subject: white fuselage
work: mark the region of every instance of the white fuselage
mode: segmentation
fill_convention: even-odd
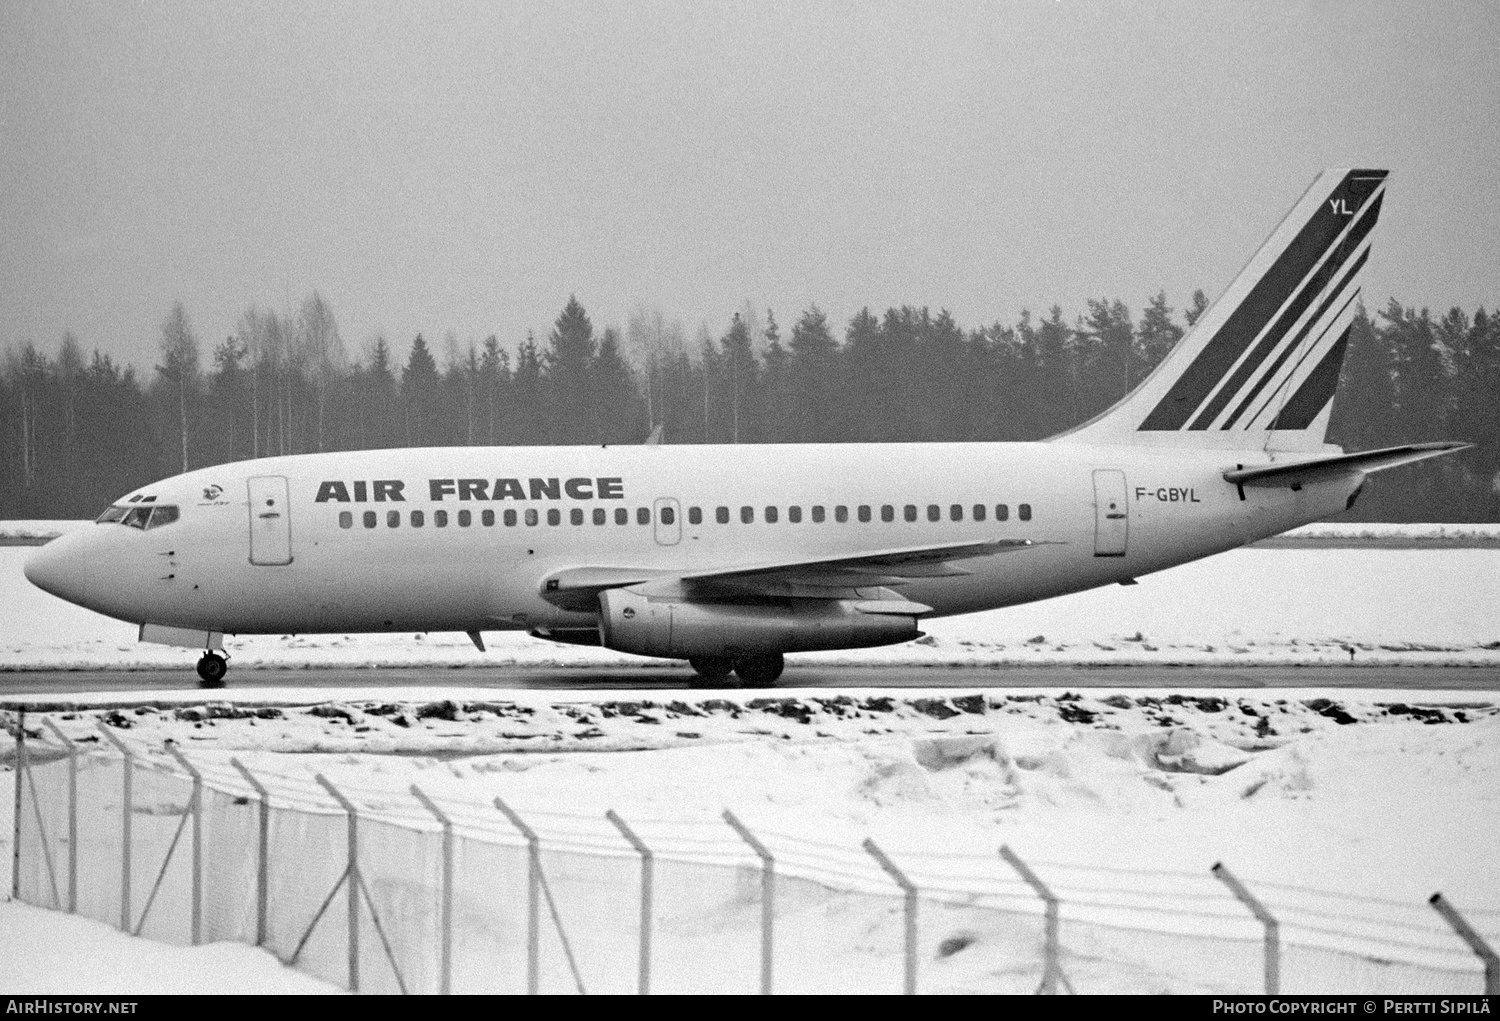
[[[670,446],[398,449],[276,457],[200,469],[141,488],[119,505],[175,505],[178,519],[150,529],[105,522],[55,540],[27,568],[49,591],[120,620],[232,634],[589,628],[597,615],[558,609],[539,592],[547,576],[574,567],[684,572],[728,570],[930,544],[1000,539],[1031,540],[1035,547],[960,561],[963,573],[907,581],[900,594],[944,616],[1018,604],[1130,579],[1245,544],[1342,510],[1361,479],[1352,476],[1299,489],[1239,488],[1221,478],[1226,468],[1267,461],[1261,454],[1040,443]],[[1124,507],[1105,508],[1105,494],[1124,492]]]

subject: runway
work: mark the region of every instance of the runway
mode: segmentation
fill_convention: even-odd
[[[932,668],[793,665],[786,670],[774,689],[736,689],[772,693],[779,689],[952,689],[1000,691],[1034,689],[1312,689],[1500,692],[1500,667],[1261,666],[1241,667],[1205,667],[1189,666]],[[566,690],[687,690],[698,678],[687,668],[589,668],[469,667],[452,669],[426,668],[232,669],[227,679],[229,689],[240,693],[263,689],[368,689],[398,693],[405,688],[451,688],[529,691]],[[197,675],[188,668],[176,670],[69,670],[0,672],[0,699],[10,696],[62,696],[75,693],[118,693],[171,690],[197,690]]]

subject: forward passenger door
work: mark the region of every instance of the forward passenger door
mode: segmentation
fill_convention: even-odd
[[[282,476],[260,476],[248,479],[250,543],[250,563],[260,566],[276,566],[292,563],[288,486],[287,479]]]

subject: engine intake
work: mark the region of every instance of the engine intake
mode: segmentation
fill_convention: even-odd
[[[921,637],[915,615],[889,613],[882,603],[881,613],[856,609],[856,601],[796,599],[752,603],[708,602],[653,599],[628,589],[609,589],[599,594],[602,645],[618,651],[668,658],[735,656],[869,647],[896,644]]]

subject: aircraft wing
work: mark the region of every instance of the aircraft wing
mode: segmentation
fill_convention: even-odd
[[[561,608],[584,612],[598,608],[598,594],[606,589],[632,587],[647,594],[687,599],[784,598],[860,599],[871,602],[895,602],[903,612],[926,612],[929,608],[903,600],[887,587],[917,579],[969,574],[957,561],[1028,549],[1045,543],[1008,539],[894,548],[839,556],[784,560],[687,573],[615,567],[577,567],[556,572],[543,581],[541,595]]]
[[[1249,486],[1298,488],[1302,485],[1343,475],[1374,472],[1466,449],[1473,444],[1461,442],[1431,442],[1400,446],[1369,451],[1225,471],[1222,476],[1230,483]]]

